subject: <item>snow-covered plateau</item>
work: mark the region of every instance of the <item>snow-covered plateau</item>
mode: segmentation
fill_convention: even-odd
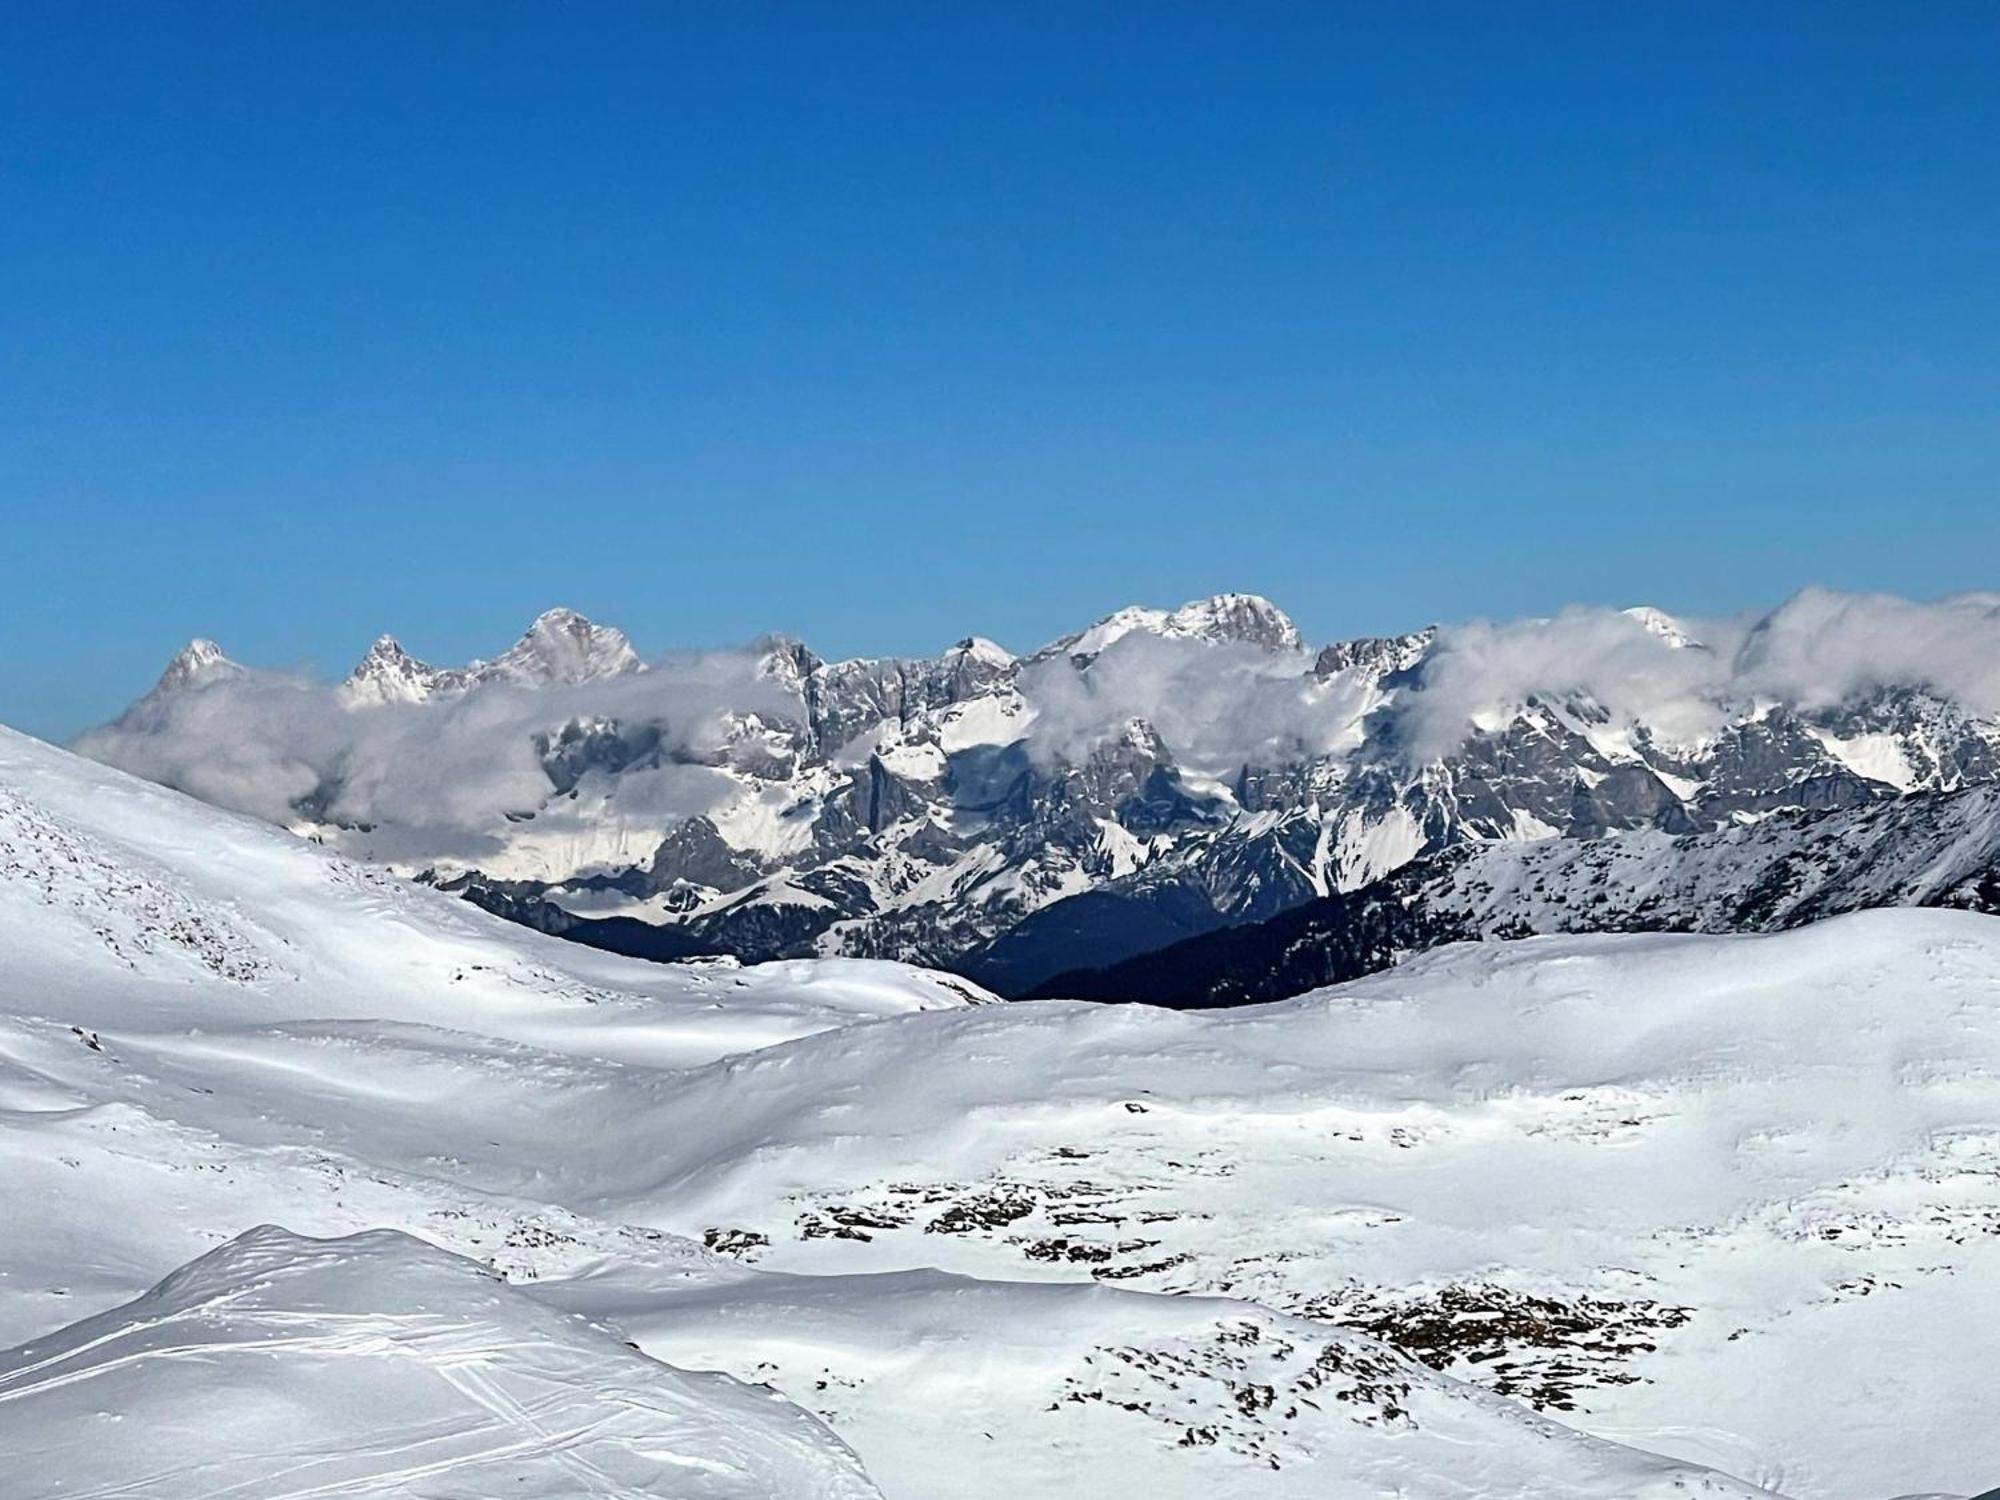
[[[1967,910],[1868,910],[1769,935],[1565,935],[1445,945],[1378,975],[1272,1004],[1210,1013],[1044,1001],[1001,1005],[965,979],[844,957],[652,966],[554,940],[285,832],[0,730],[0,1346],[0,1491],[13,1497],[586,1496],[1386,1500],[1970,1495],[2000,1480],[1989,1380],[2000,1359],[2000,921]],[[633,677],[602,638],[564,635],[582,664]]]

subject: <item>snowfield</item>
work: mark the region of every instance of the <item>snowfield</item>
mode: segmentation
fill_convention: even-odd
[[[965,982],[888,963],[650,966],[559,943],[183,797],[0,730],[0,1344],[0,1442],[11,1496],[568,1495],[994,1497],[1744,1497],[1844,1500],[1978,1492],[2000,1477],[1989,1373],[2000,1360],[2000,923],[1964,912],[1870,912],[1771,937],[1564,937],[1449,947],[1374,978],[1258,1009],[1193,1014],[1051,1002],[1001,1006]]]
[[[765,1500],[776,1495],[855,1500],[879,1495],[854,1458],[823,1426],[789,1403],[723,1377],[667,1370],[607,1333],[508,1288],[483,1267],[388,1230],[324,1242],[265,1226],[184,1267],[142,1298],[0,1356],[0,1410],[5,1410],[9,1494],[100,1496],[340,1495],[586,1497],[674,1495],[703,1500]]]

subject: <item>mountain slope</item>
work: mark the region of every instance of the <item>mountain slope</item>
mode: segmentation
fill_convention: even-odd
[[[1404,956],[1446,942],[1497,936],[1600,931],[1748,932],[1781,930],[1847,912],[1887,906],[1941,906],[2000,913],[2000,786],[1984,785],[1948,793],[1919,794],[1853,811],[1779,814],[1752,825],[1678,838],[1647,830],[1595,841],[1558,840],[1484,847],[1413,865],[1374,885],[1300,906],[1274,918],[1177,942],[1133,959],[1043,980],[1041,994],[1186,1006],[1243,1004],[1276,999],[1385,968]]]

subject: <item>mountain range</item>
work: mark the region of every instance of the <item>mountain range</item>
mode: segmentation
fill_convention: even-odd
[[[1436,628],[1309,647],[1285,612],[1256,595],[1224,594],[1170,610],[1126,607],[1023,656],[973,636],[933,658],[824,661],[798,642],[774,637],[737,651],[644,659],[622,633],[564,609],[543,614],[506,652],[462,667],[430,667],[384,636],[337,685],[242,668],[205,640],[183,649],[144,700],[78,745],[88,754],[442,886],[543,930],[646,956],[883,956],[954,969],[1010,994],[1340,897],[1457,850],[1634,833],[1697,838],[1983,785],[2000,775],[2000,599],[1979,594],[1928,604],[1811,590],[1762,615],[1692,621],[1654,609],[1571,609],[1548,619]]]

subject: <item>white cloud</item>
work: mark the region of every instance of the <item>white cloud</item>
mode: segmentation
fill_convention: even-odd
[[[1905,684],[1923,684],[1981,714],[2000,713],[2000,592],[1965,593],[1930,602],[1915,602],[1883,594],[1846,594],[1815,588],[1804,590],[1746,632],[1733,667],[1740,687],[1809,707],[1825,706],[1877,687]]]
[[[2000,593],[1963,594],[1929,602],[1807,588],[1766,615],[1681,620],[1703,649],[1679,649],[1623,610],[1573,607],[1552,618],[1496,623],[1479,621],[1443,629],[1421,673],[1421,686],[1400,699],[1396,715],[1409,755],[1421,761],[1451,752],[1481,714],[1505,713],[1533,695],[1556,699],[1587,695],[1621,723],[1644,722],[1664,739],[1686,741],[1714,731],[1729,717],[1764,701],[1820,710],[1891,685],[1927,688],[1979,715],[2000,715]]]
[[[1551,618],[1498,623],[1478,621],[1442,629],[1421,668],[1419,686],[1400,697],[1395,716],[1402,747],[1411,760],[1428,761],[1451,752],[1482,716],[1505,714],[1533,695],[1559,701],[1588,695],[1617,720],[1646,722],[1668,738],[1687,739],[1717,727],[1723,717],[1715,695],[1728,681],[1727,656],[1708,642],[1729,632],[1725,622],[1702,621],[1694,632],[1703,648],[1678,648],[1621,610],[1575,606]]]
[[[1094,745],[1117,736],[1130,721],[1138,718],[1154,726],[1182,766],[1222,775],[1248,764],[1271,765],[1334,752],[1355,742],[1361,701],[1350,684],[1324,685],[1308,672],[1308,657],[1237,643],[1166,637],[1135,630],[1114,640],[1082,671],[1061,654],[1030,663],[1023,670],[1019,687],[1035,711],[1030,751],[1040,763],[1081,760]]]
[[[648,670],[571,686],[537,688],[494,682],[426,703],[350,704],[331,685],[253,670],[143,701],[119,721],[80,738],[78,750],[227,807],[280,823],[293,820],[298,801],[317,792],[326,797],[325,815],[337,823],[395,828],[405,843],[439,852],[490,847],[509,813],[539,809],[555,790],[536,744],[573,723],[616,723],[627,738],[657,736],[666,764],[634,773],[619,786],[621,806],[669,820],[711,808],[728,790],[728,779],[701,763],[726,756],[731,713],[800,714],[798,698],[757,673],[757,657],[746,651],[664,658]]]

